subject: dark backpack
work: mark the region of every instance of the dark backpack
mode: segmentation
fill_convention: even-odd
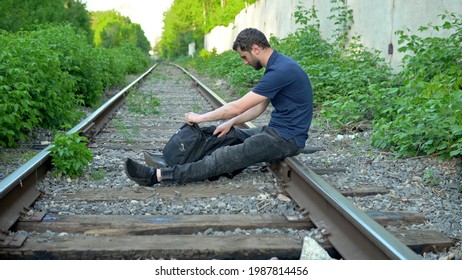
[[[233,127],[226,135],[219,138],[212,134],[217,126],[198,127],[200,126],[196,124],[190,125],[184,124],[168,141],[163,150],[163,156],[168,166],[173,166],[177,164],[182,164],[197,161],[210,154],[217,149],[224,146],[233,145],[243,143],[243,140],[238,137]],[[243,169],[222,175],[232,178],[243,170]],[[208,178],[213,181],[219,177]]]

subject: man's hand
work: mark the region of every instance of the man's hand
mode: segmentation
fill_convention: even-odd
[[[202,115],[192,112],[187,112],[189,113],[185,113],[185,122],[190,125],[195,124],[201,123],[200,122],[199,117]]]
[[[215,135],[219,138],[227,134],[230,130],[233,125],[229,122],[225,122],[217,126],[213,133],[213,135]]]

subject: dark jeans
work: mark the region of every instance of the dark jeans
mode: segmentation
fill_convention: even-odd
[[[287,157],[296,155],[302,150],[295,143],[294,139],[286,140],[279,135],[274,129],[267,126],[260,127],[262,128],[238,129],[236,135],[241,139],[245,139],[244,143],[236,145],[219,148],[210,155],[205,157],[200,161],[180,165],[176,165],[166,172],[166,177],[163,176],[163,180],[176,182],[181,184],[191,182],[202,180],[244,168],[262,162],[269,162],[281,160]]]

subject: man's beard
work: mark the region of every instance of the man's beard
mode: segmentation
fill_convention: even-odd
[[[259,62],[261,61],[256,60],[254,64],[253,62],[252,65],[255,70],[259,70],[263,67],[261,63]]]

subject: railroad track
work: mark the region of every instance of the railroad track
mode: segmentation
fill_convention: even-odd
[[[340,193],[318,176],[343,169],[310,169],[302,163],[306,153],[269,166],[263,164],[249,167],[233,179],[223,178],[184,185],[168,185],[151,188],[142,187],[129,180],[123,172],[123,159],[129,156],[142,162],[144,150],[160,153],[164,144],[183,123],[184,111],[207,111],[223,102],[202,83],[173,65],[159,64],[152,68],[69,132],[79,131],[91,139],[90,147],[95,155],[87,174],[75,180],[62,177],[55,178],[48,172],[50,161],[46,149],[0,183],[0,225],[2,231],[0,257],[6,259],[267,259],[299,259],[305,237],[314,238],[333,258],[356,259],[418,259],[422,253],[451,246],[452,240],[436,231],[410,230],[401,227],[425,222],[425,218],[417,213],[395,212],[362,212],[344,196],[381,195],[388,190],[367,187]],[[257,125],[266,123],[268,116],[262,116]],[[383,226],[397,226],[393,232],[385,230]]]

